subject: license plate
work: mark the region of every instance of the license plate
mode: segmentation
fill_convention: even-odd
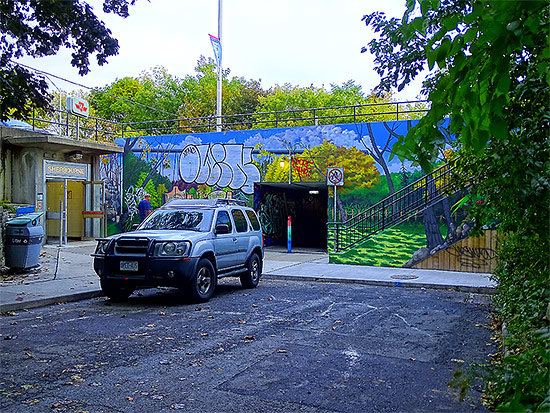
[[[138,271],[138,262],[136,261],[120,261],[120,270],[123,271]]]

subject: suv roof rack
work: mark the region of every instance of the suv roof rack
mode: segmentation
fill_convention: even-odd
[[[230,199],[216,198],[211,199],[175,199],[171,200],[164,204],[161,208],[164,209],[168,209],[182,207],[191,207],[195,206],[206,207],[213,207],[223,205],[231,205],[246,206],[246,202],[241,200]]]
[[[243,200],[230,199],[216,198],[215,201],[216,201],[216,205],[231,205],[246,206],[246,202]]]

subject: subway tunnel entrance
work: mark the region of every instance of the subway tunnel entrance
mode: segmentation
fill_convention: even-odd
[[[306,248],[327,251],[327,242],[328,190],[326,184],[316,183],[256,183],[254,193],[254,208],[258,213],[263,229],[265,246],[279,245],[287,247],[287,220],[290,215],[292,226],[291,234],[292,248]]]

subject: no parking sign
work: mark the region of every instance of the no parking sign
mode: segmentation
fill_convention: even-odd
[[[344,168],[342,167],[331,167],[327,168],[327,185],[339,186],[343,186],[344,184]]]

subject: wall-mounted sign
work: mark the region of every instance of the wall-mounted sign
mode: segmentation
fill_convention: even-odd
[[[68,112],[78,116],[85,117],[89,117],[89,103],[85,100],[79,97],[73,96],[68,96],[66,105]]]
[[[75,180],[86,180],[88,177],[88,169],[89,165],[85,164],[62,162],[53,161],[46,160],[44,163],[44,174],[46,178],[61,178]]]

